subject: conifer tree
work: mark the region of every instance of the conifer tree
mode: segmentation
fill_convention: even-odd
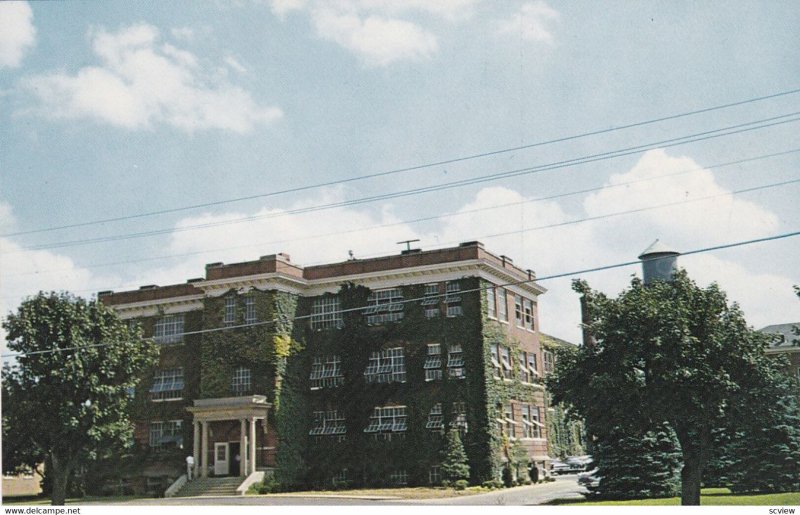
[[[444,447],[442,451],[442,458],[441,469],[444,479],[452,483],[459,480],[468,480],[470,472],[467,456],[458,430],[454,428],[448,431]]]

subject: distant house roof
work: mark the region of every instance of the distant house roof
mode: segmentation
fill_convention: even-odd
[[[788,349],[800,345],[800,336],[796,335],[793,330],[794,327],[800,327],[800,322],[793,323],[777,324],[767,326],[759,330],[759,332],[773,334],[777,336],[769,343],[769,349],[772,350]]]
[[[550,344],[558,346],[563,346],[576,347],[576,344],[570,342],[544,333],[539,333],[540,341],[544,344]]]

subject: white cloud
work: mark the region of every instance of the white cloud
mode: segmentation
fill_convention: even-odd
[[[56,73],[31,77],[21,82],[40,102],[37,112],[44,116],[59,118],[87,118],[129,129],[149,128],[160,123],[188,131],[208,129],[219,129],[242,133],[250,132],[256,125],[272,122],[283,116],[279,108],[259,106],[248,92],[206,72],[195,55],[168,43],[161,43],[158,29],[150,25],[140,24],[131,26],[114,33],[99,30],[92,35],[92,48],[101,61],[101,66],[85,66],[74,75]]]
[[[508,19],[500,22],[498,31],[502,34],[517,36],[525,40],[535,42],[552,44],[554,41],[554,37],[551,26],[553,22],[556,22],[560,16],[558,12],[543,1],[539,1],[527,3],[521,6],[519,10]]]
[[[345,13],[325,8],[313,9],[312,19],[317,32],[320,37],[334,42],[360,56],[364,63],[371,66],[386,66],[396,61],[428,58],[438,50],[437,38],[417,24],[404,20],[373,15],[363,17],[353,13]]]
[[[237,59],[232,56],[227,56],[225,59],[225,63],[232,69],[237,72],[241,74],[246,74],[248,70],[245,66],[240,63]]]
[[[0,69],[7,67],[18,67],[21,63],[24,54],[35,44],[36,30],[32,22],[33,16],[32,10],[27,2],[0,2]]]

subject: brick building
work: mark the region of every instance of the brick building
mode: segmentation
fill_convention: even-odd
[[[160,362],[132,393],[136,412],[136,439],[145,456],[137,473],[162,486],[182,472],[185,456],[193,454],[199,476],[245,476],[257,470],[277,469],[282,480],[299,485],[347,484],[439,484],[441,477],[439,466],[444,430],[460,431],[475,483],[499,478],[505,466],[517,473],[529,461],[547,469],[542,349],[539,341],[538,296],[545,292],[531,271],[516,267],[510,258],[489,253],[480,242],[468,242],[455,247],[431,251],[408,250],[396,255],[306,267],[295,265],[286,254],[265,256],[253,262],[207,264],[205,277],[170,286],[144,286],[132,292],[100,292],[99,298],[161,346]]]

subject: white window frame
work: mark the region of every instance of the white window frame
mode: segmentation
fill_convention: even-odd
[[[256,310],[256,299],[254,295],[251,294],[246,296],[244,300],[245,306],[245,324],[253,324],[257,322],[258,318]]]
[[[334,409],[325,411],[314,411],[312,415],[313,417],[313,426],[309,433],[312,436],[338,436],[343,435],[347,432],[344,413]]]
[[[231,390],[234,396],[241,396],[245,395],[252,390],[252,369],[242,366],[235,368],[231,381]]]
[[[153,382],[149,391],[151,395],[151,402],[176,401],[183,399],[184,379],[183,366],[169,369],[160,369],[155,372]]]
[[[160,345],[176,344],[183,342],[184,324],[184,316],[180,314],[163,316],[157,319],[154,325],[154,335],[153,340]]]
[[[425,371],[425,382],[441,380],[443,376],[442,366],[441,345],[440,343],[427,344],[427,355],[423,367]]]
[[[316,356],[313,358],[312,369],[309,378],[312,390],[328,387],[337,387],[344,383],[344,377],[341,365],[341,357],[338,355],[329,355],[327,356]]]
[[[387,288],[389,289],[376,290],[372,291],[369,296],[367,302],[367,306],[364,310],[364,314],[367,315],[367,325],[379,325],[388,322],[398,322],[404,318],[404,297],[400,288]]]
[[[225,297],[223,324],[228,325],[234,325],[236,321],[236,310],[237,298],[233,295],[229,295]]]
[[[156,450],[163,449],[167,437],[176,443],[178,447],[182,447],[182,420],[169,420],[165,421],[150,421],[149,443],[150,447]]]
[[[405,435],[407,428],[407,407],[404,405],[389,406],[375,407],[370,418],[370,423],[364,430],[365,433],[374,433],[377,439],[381,435],[390,435],[382,439],[390,440],[392,434],[400,434]]]
[[[448,346],[448,359],[447,364],[448,372],[448,376],[452,378],[465,379],[465,367],[463,351],[461,344],[452,344]]]
[[[497,289],[498,297],[498,312],[499,320],[503,322],[509,322],[508,314],[508,310],[507,291],[503,287]]]
[[[424,297],[420,305],[424,307],[426,318],[430,319],[433,318],[437,318],[440,314],[440,308],[439,285],[438,283],[430,283],[425,285]]]
[[[535,323],[533,311],[533,303],[530,299],[524,298],[523,301],[523,313],[525,330],[534,331],[535,327]]]
[[[324,295],[313,300],[311,318],[311,325],[312,329],[322,329],[339,328],[343,327],[343,319],[340,304],[340,298],[335,295]]]
[[[427,418],[426,428],[435,432],[442,432],[444,428],[444,420],[442,408],[442,403],[437,403],[432,406]]]
[[[434,465],[429,468],[429,475],[428,479],[430,485],[435,486],[441,486],[442,481],[442,477],[441,470],[439,465]]]
[[[524,328],[523,298],[519,295],[514,295],[515,313],[515,322],[516,326],[520,328]]]
[[[406,383],[406,372],[404,351],[403,347],[395,347],[378,351],[373,351],[370,355],[368,364],[364,373],[367,383],[386,383],[395,382]]]
[[[451,417],[450,427],[457,428],[462,436],[468,432],[468,424],[466,414],[466,403],[462,401],[457,401],[452,403],[452,419]]]
[[[493,319],[497,319],[497,315],[496,298],[495,289],[493,286],[486,289],[487,315],[488,318]]]

